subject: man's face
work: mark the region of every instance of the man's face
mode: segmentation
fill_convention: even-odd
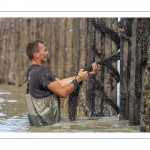
[[[40,51],[38,53],[38,57],[42,63],[46,62],[48,58],[47,58],[49,53],[44,44],[40,43],[39,42]]]

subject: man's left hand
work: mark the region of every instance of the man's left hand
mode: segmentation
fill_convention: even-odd
[[[91,74],[96,74],[96,72],[100,69],[100,65],[98,63],[97,65],[95,61],[93,64],[92,62],[92,66],[93,70],[90,72],[88,73]]]

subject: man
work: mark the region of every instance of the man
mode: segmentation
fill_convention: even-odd
[[[66,78],[61,80],[57,78],[53,75],[51,71],[50,71],[41,65],[47,61],[47,58],[49,53],[45,46],[43,41],[39,40],[36,40],[29,43],[26,48],[26,52],[30,60],[30,65],[27,71],[27,88],[26,95],[27,103],[28,115],[29,121],[31,126],[40,126],[51,125],[60,121],[60,108],[59,103],[60,97],[65,98],[75,90],[79,87],[79,83],[86,80],[87,79],[89,74],[95,74],[100,67],[100,66],[95,63],[92,64],[93,70],[92,72],[84,71],[83,70],[83,69],[80,70],[77,76]]]

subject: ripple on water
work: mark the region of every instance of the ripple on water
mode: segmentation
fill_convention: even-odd
[[[7,119],[0,119],[0,132],[27,132],[27,131],[29,128],[29,123],[28,119],[17,119],[17,115],[15,119],[15,117]]]
[[[5,114],[0,112],[0,116],[8,116]]]
[[[12,103],[17,102],[17,100],[8,100],[6,101]]]
[[[0,103],[2,103],[6,100],[0,97]]]
[[[11,92],[0,92],[0,95],[6,95],[11,94]]]

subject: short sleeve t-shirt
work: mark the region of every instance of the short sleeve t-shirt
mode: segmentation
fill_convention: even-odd
[[[33,97],[38,98],[42,98],[47,97],[53,94],[53,92],[49,90],[49,89],[45,86],[51,82],[56,81],[55,77],[49,70],[42,66],[36,65],[30,65],[27,71],[27,93],[26,91],[27,95],[29,92]]]

